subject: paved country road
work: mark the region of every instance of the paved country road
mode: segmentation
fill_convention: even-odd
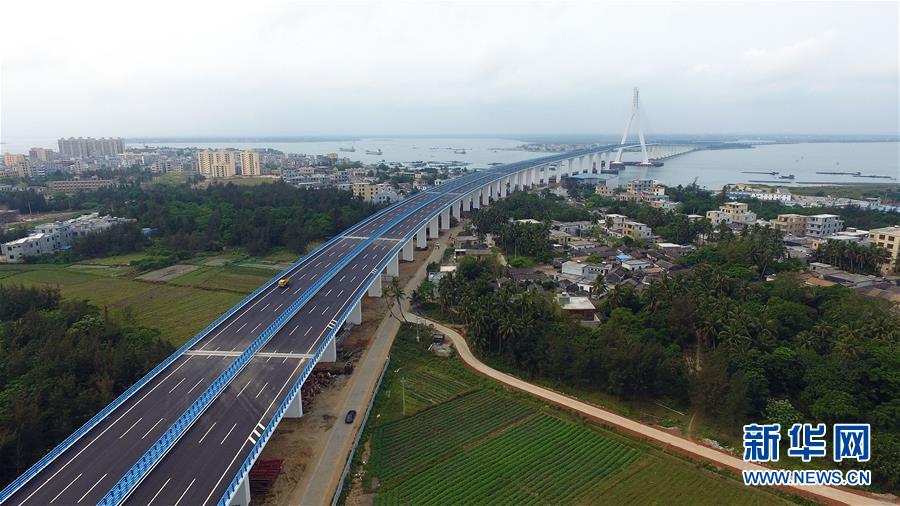
[[[492,368],[482,362],[472,354],[465,340],[458,332],[437,322],[420,317],[423,323],[433,325],[435,329],[451,339],[464,363],[478,373],[516,389],[579,413],[593,420],[622,429],[632,434],[652,441],[697,459],[702,459],[737,472],[747,469],[767,469],[761,466],[746,462],[729,454],[704,446],[687,439],[630,419],[554,391],[527,382]],[[869,505],[885,505],[891,503],[843,489],[821,486],[787,487],[790,491],[807,496],[828,504]]]

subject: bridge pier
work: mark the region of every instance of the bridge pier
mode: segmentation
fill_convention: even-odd
[[[228,506],[249,506],[250,502],[249,473],[247,473],[243,478],[238,488],[233,497],[229,501]]]
[[[501,199],[506,198],[507,194],[507,187],[509,180],[509,178],[502,178],[500,184],[500,197]]]
[[[359,325],[362,323],[362,319],[361,300],[356,302],[351,310],[350,314],[348,316],[347,321],[354,325]]]
[[[436,217],[429,222],[428,227],[428,234],[429,238],[434,239],[439,236],[438,227],[438,218]]]
[[[472,202],[472,198],[471,194],[470,194],[463,198],[462,205],[462,211],[466,212],[470,212],[471,210]]]
[[[470,195],[470,198],[472,203],[472,207],[475,209],[480,209],[481,205],[480,200],[480,195],[481,193],[479,189],[478,191],[477,191]]]
[[[337,361],[336,348],[336,342],[333,338],[330,343],[323,352],[320,361],[325,362],[330,362],[332,363]],[[299,394],[297,398],[299,399]],[[379,280],[380,282],[380,275]],[[302,406],[301,411],[302,413]]]
[[[489,189],[485,186],[480,189],[480,192],[481,204],[486,206],[490,204],[489,197]]]
[[[451,208],[451,216],[459,221],[461,218],[461,209],[463,204],[462,200],[458,201],[454,201],[454,202]]]
[[[451,212],[450,208],[446,208],[440,212],[440,230],[450,230],[450,216]]]
[[[378,273],[372,285],[368,288],[367,295],[370,297],[382,297],[382,274]]]
[[[412,238],[404,244],[402,251],[402,260],[410,262],[414,260],[414,247]]]
[[[426,235],[426,228],[424,227],[417,232],[416,237],[416,248],[423,249],[427,248]]]
[[[399,276],[399,255],[392,255],[392,257],[389,261],[387,265],[386,270],[387,276],[391,277],[395,277]]]
[[[284,418],[300,418],[303,416],[302,399],[302,394],[299,390],[294,398],[290,403],[285,411]]]

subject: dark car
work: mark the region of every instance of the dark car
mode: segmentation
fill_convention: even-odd
[[[345,418],[345,423],[350,424],[355,420],[356,412],[355,410],[349,410]]]

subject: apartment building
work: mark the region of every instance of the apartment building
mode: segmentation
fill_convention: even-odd
[[[900,226],[893,226],[870,230],[868,236],[870,242],[887,250],[890,256],[890,260],[881,266],[882,272],[886,274],[892,273],[897,263],[897,261],[900,256]]]
[[[257,152],[248,150],[240,151],[241,169],[241,174],[245,176],[261,176],[261,169],[260,156]]]
[[[835,234],[843,229],[843,221],[838,215],[830,214],[818,214],[806,217],[806,236],[816,238],[823,238]]]
[[[377,185],[371,183],[357,182],[358,183],[353,183],[352,190],[353,195],[361,198],[366,201],[370,202],[374,201],[379,189]]]
[[[779,214],[775,220],[770,221],[770,226],[773,228],[782,232],[786,235],[804,236],[806,232],[806,216],[797,214],[789,213],[791,214]]]
[[[215,178],[221,178],[232,177],[236,175],[236,163],[234,151],[220,150],[214,151],[210,150],[206,150],[198,153],[198,170],[200,174]]]
[[[0,245],[0,260],[11,263],[22,263],[26,257],[50,254],[70,247],[73,240],[86,235],[104,230],[117,224],[132,222],[136,220],[107,216],[100,216],[97,212],[61,222],[48,223],[35,227],[32,233],[25,237]]]
[[[655,180],[651,179],[636,179],[628,182],[626,186],[626,190],[628,193],[639,194],[645,192],[651,193],[656,185]]]
[[[623,236],[628,236],[635,240],[640,240],[644,241],[649,240],[652,236],[652,231],[650,227],[645,224],[639,222],[626,220],[622,225],[622,232]]]
[[[750,211],[746,203],[734,202],[728,202],[720,206],[719,210],[711,210],[706,213],[706,218],[711,221],[714,225],[729,224],[750,225],[756,222],[757,216],[754,212]]]
[[[86,191],[93,191],[101,188],[114,186],[116,184],[114,180],[106,179],[90,178],[92,179],[79,179],[55,181],[51,181],[47,183],[49,190],[53,193],[76,193]]]
[[[80,138],[60,138],[58,141],[59,152],[63,157],[72,158],[86,158],[108,156],[114,156],[125,152],[125,142],[123,138]]]

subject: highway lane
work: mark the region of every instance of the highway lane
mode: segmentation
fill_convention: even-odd
[[[181,357],[55,460],[38,476],[27,483],[7,501],[12,505],[26,501],[33,504],[95,502],[108,490],[107,481],[111,485],[149,448],[175,418],[230,364],[233,359],[200,360]],[[197,343],[192,349],[208,351],[225,350],[243,350],[264,329],[304,290],[312,285],[322,273],[363,240],[343,238],[314,254],[287,276],[292,284],[287,291],[274,286],[261,293],[242,310],[220,324],[219,328]],[[368,223],[353,229],[350,233],[363,235],[378,230],[383,224],[429,196],[423,194],[407,201]],[[119,436],[115,430],[122,426],[129,430]],[[175,398],[181,386],[185,396]],[[166,413],[157,415],[161,405]],[[104,451],[115,446],[116,452]]]
[[[281,391],[289,387],[299,378],[302,368],[290,368],[291,358],[279,359],[265,358],[265,363],[275,362],[276,371],[268,372],[261,369],[259,357],[234,380],[225,393],[221,395],[187,432],[182,439],[146,477],[128,499],[130,504],[178,504],[215,503],[222,495],[282,400]],[[318,348],[330,329],[329,323],[339,318],[372,275],[372,271],[390,254],[396,255],[397,241],[379,240],[369,246],[330,281],[276,334],[259,353],[311,354]],[[419,229],[427,218],[449,202],[460,199],[459,195],[450,195],[416,212],[389,231],[396,236],[399,230],[408,232]],[[217,433],[227,429],[232,435],[207,448],[200,448],[199,440],[208,432]],[[240,410],[234,412],[235,392],[241,389],[251,390],[260,386],[259,398],[241,400]],[[183,473],[183,464],[190,461],[205,463],[190,473]]]

